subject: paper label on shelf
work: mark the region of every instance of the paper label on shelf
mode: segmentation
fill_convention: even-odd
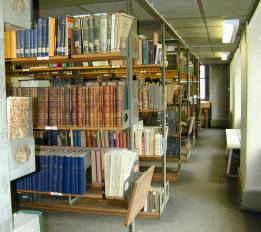
[[[51,126],[53,127],[49,126],[45,126],[45,130],[58,130],[57,126]]]
[[[145,70],[141,70],[140,73],[147,73],[147,71]]]
[[[62,196],[64,194],[56,192],[51,192],[50,195],[58,196]]]
[[[120,68],[120,65],[112,65],[112,68]]]
[[[37,57],[37,60],[49,60],[49,56],[44,56],[46,57]]]

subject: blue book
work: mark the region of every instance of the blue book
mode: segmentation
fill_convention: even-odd
[[[42,21],[43,21],[42,19],[38,19],[37,22],[37,56],[40,57],[42,56],[42,46],[43,48],[42,41],[42,34],[43,30],[42,29],[43,25]]]
[[[28,29],[24,31],[24,57],[30,57],[30,30]]]
[[[64,162],[65,154],[60,154],[58,157],[58,187],[57,192],[62,193],[63,193],[63,185],[64,169]]]
[[[20,54],[20,32],[18,29],[16,32],[16,54],[17,58],[21,57]]]
[[[65,39],[66,23],[66,16],[63,16],[61,20],[61,34],[60,49],[60,54],[61,56],[65,55]]]
[[[43,156],[43,190],[44,192],[48,192],[48,173],[49,175],[48,171],[49,173],[48,168],[48,156],[49,155],[45,154]]]
[[[43,19],[42,22],[42,53],[41,51],[42,55],[43,56],[48,56],[48,19]]]
[[[58,154],[55,154],[53,157],[53,162],[52,166],[53,170],[52,175],[52,192],[58,192],[58,180],[57,182],[58,178]]]
[[[40,155],[40,174],[39,172],[40,178],[39,177],[40,181],[40,191],[43,192],[45,191],[44,180],[45,176],[44,178],[44,164],[45,166],[44,160],[44,156],[42,155]]]
[[[114,139],[113,132],[111,131],[108,132],[109,142],[109,147],[114,147]]]
[[[34,173],[31,174],[32,184],[32,190],[35,191],[36,191],[36,174]]]
[[[81,131],[78,130],[76,133],[77,135],[77,146],[80,147],[81,147]]]
[[[33,57],[37,57],[37,46],[38,40],[37,35],[38,37],[37,33],[37,29],[38,25],[36,20],[34,23],[33,34],[33,41],[32,45],[33,49]]]
[[[70,194],[75,194],[75,160],[74,153],[70,158]]]
[[[142,64],[148,64],[148,42],[147,40],[143,40],[142,43]]]
[[[33,52],[34,54],[33,47],[34,39],[33,34],[33,30],[30,30],[30,57],[33,57],[34,56]]]
[[[67,194],[71,193],[70,192],[71,187],[70,184],[70,180],[71,176],[70,178],[71,162],[71,154],[67,154],[64,158],[64,167],[63,174],[64,172],[63,185],[63,192]]]
[[[52,192],[52,184],[53,168],[52,169],[53,162],[53,154],[50,154],[48,157],[48,192]]]
[[[25,47],[25,32],[24,30],[20,30],[19,33],[19,38],[20,42],[19,40],[20,46],[20,57],[23,57],[21,58],[25,57],[24,51]]]
[[[86,151],[88,152],[83,153],[78,156],[78,189],[77,194],[81,195],[85,194],[87,187],[87,168],[88,168],[87,164],[89,163],[87,161],[88,155],[90,160],[90,150]]]

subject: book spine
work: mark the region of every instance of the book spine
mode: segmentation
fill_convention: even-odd
[[[57,126],[58,118],[58,101],[59,103],[58,94],[58,90],[60,90],[56,87],[50,87],[49,90],[49,126]]]
[[[30,57],[30,30],[28,29],[27,28],[24,32],[24,57]]]
[[[23,57],[21,58],[25,57],[25,30],[20,30],[19,34],[20,40],[20,57]]]
[[[107,52],[107,28],[108,30],[107,26],[108,22],[107,21],[107,14],[103,14],[99,17],[100,19],[100,51],[103,52]]]
[[[90,113],[89,106],[89,87],[86,86],[85,89],[85,125],[88,126],[90,125],[89,120],[89,111]]]
[[[148,64],[147,57],[147,52],[148,54],[147,49],[148,51],[147,44],[147,40],[144,39],[142,42],[142,64]]]
[[[70,126],[71,124],[71,98],[70,100],[71,94],[71,87],[65,87],[64,90],[64,103],[65,119],[65,126]]]
[[[18,58],[22,57],[20,55],[20,32],[18,29],[16,32],[16,57]]]
[[[116,126],[122,126],[122,116],[124,108],[124,98],[123,100],[124,94],[123,95],[124,90],[124,86],[117,86],[116,91]]]
[[[36,57],[37,57],[37,41],[38,33],[37,35],[38,28],[37,30],[38,25],[37,21],[34,21],[33,36],[32,51],[33,49],[32,53],[33,55],[31,56]]]
[[[88,54],[89,52],[89,45],[88,30],[88,17],[84,17],[80,20],[82,20],[81,28],[82,36],[82,40],[83,54]]]
[[[112,14],[108,14],[107,17],[107,52],[110,52],[111,50],[111,39],[112,23]]]
[[[43,21],[42,19],[38,19],[37,24],[37,56],[40,57],[41,57],[43,53],[42,48],[43,47],[42,43],[43,39],[42,40],[43,34]]]
[[[93,18],[93,27],[94,43],[94,52],[100,52],[101,48],[100,33],[100,16],[96,15],[94,15]]]
[[[82,127],[83,125],[83,107],[84,101],[83,103],[82,89],[81,87],[77,87],[76,91],[77,93],[76,99],[77,109],[77,126],[78,126]]]
[[[71,120],[72,126],[77,126],[77,87],[75,86],[74,85],[71,89]]]
[[[93,53],[94,51],[94,27],[93,16],[89,16],[88,19],[88,41],[89,53]]]
[[[89,106],[89,126],[94,126],[95,124],[94,108],[94,88],[93,86],[89,86],[88,94]]]
[[[104,118],[104,126],[107,127],[111,126],[110,121],[110,87],[106,85],[107,86],[103,86],[103,102]]]
[[[73,48],[74,54],[78,55],[82,54],[82,41],[81,34],[82,36],[81,31],[81,19],[79,18],[75,18],[77,19],[74,19],[73,29],[74,43],[74,50]]]

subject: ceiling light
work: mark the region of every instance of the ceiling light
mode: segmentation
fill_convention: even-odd
[[[230,43],[234,42],[237,32],[239,25],[239,19],[232,19],[230,20],[224,20],[223,23],[223,29],[222,42],[225,43]]]
[[[221,55],[221,60],[224,61],[228,60],[228,58],[230,54],[229,52],[222,52]]]

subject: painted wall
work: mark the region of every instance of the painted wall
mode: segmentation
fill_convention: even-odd
[[[261,4],[259,4],[254,15],[251,20],[241,41],[240,50],[241,48],[241,53],[242,95],[242,136],[240,170],[242,182],[242,199],[241,203],[243,209],[261,211],[261,145],[260,141],[261,135],[261,112],[260,108],[261,90],[261,67],[260,63],[261,49]]]
[[[211,126],[214,127],[219,127],[224,128],[228,126],[229,118],[229,90],[228,92],[229,84],[229,69],[228,65],[212,65],[211,67],[210,65],[209,82],[209,98],[211,102]]]
[[[241,127],[241,64],[240,49],[237,49],[230,64],[230,83],[229,90],[230,96],[229,94],[230,104],[230,108],[229,106],[230,112],[229,116],[230,122],[230,124],[232,128],[236,128],[240,129]]]

